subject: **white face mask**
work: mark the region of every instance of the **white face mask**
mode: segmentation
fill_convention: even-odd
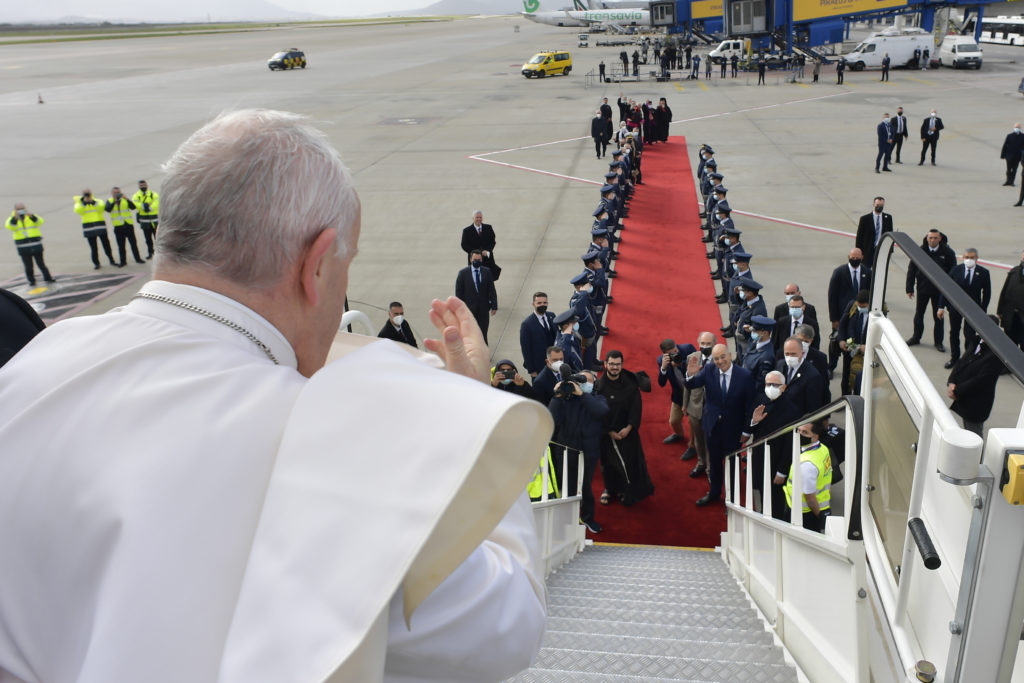
[[[404,316],[402,315],[396,315],[393,319],[393,323],[397,326],[401,326],[404,320]]]
[[[793,294],[785,294],[785,297],[788,304],[796,294],[795,293]]]
[[[553,373],[557,375],[560,374],[560,370],[564,362],[561,360],[558,360],[551,362],[550,367]]]
[[[810,347],[810,343],[805,341],[801,341],[802,347],[805,355]]]
[[[781,387],[773,386],[766,386],[765,391],[766,396],[772,401],[774,401],[781,395],[782,391]]]
[[[976,265],[977,261],[974,259],[969,259],[965,258],[963,262],[966,267],[969,268],[974,268]]]
[[[1015,127],[1014,130],[1015,133],[1019,133],[1021,132],[1021,128],[1017,127]]]
[[[785,356],[785,361],[787,366],[791,369],[796,369],[800,364],[801,360],[799,357]]]

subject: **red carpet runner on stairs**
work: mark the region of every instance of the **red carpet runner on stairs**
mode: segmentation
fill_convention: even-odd
[[[724,503],[698,508],[694,502],[708,491],[707,477],[692,478],[688,476],[696,461],[679,460],[689,441],[664,446],[663,439],[672,432],[668,424],[670,388],[657,386],[659,343],[666,337],[696,346],[697,335],[706,330],[718,334],[722,321],[705,255],[692,170],[684,137],[671,137],[668,143],[645,146],[643,154],[643,185],[637,186],[621,236],[620,257],[614,266],[619,275],[612,285],[613,300],[604,319],[611,333],[602,340],[601,355],[614,348],[623,352],[627,370],[645,370],[652,378],[653,392],[643,394],[643,416],[640,433],[655,494],[627,509],[616,501],[608,505],[597,504],[595,517],[603,527],[601,534],[587,534],[596,541],[712,548],[720,544],[720,534],[726,527]],[[599,470],[594,479],[595,498],[604,490]]]

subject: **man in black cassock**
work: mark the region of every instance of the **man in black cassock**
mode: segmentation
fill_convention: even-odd
[[[606,504],[615,496],[625,505],[631,505],[654,493],[654,487],[649,477],[638,431],[642,415],[642,404],[638,379],[634,373],[623,369],[623,356],[620,351],[612,350],[606,354],[603,376],[594,384],[594,392],[606,398],[610,408],[604,423],[604,432],[601,439],[601,463],[605,490],[600,501]]]

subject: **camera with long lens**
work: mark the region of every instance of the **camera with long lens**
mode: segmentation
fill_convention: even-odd
[[[685,361],[684,357],[677,351],[669,354],[669,359],[671,364],[677,366],[682,366]]]
[[[588,379],[586,375],[581,373],[573,373],[571,367],[564,365],[560,369],[561,383],[555,393],[555,396],[565,399],[574,395],[576,386],[586,383]]]

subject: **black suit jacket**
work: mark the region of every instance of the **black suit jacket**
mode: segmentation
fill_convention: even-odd
[[[920,135],[923,140],[929,137],[928,131],[929,131],[931,116],[924,118],[921,128]],[[934,140],[939,140],[940,132],[944,127],[941,117],[935,116],[936,122],[935,130],[932,136]]]
[[[921,247],[927,256],[933,260],[944,272],[949,273],[956,265],[956,254],[945,242],[941,242],[933,253],[925,242]],[[934,285],[924,276],[919,276],[919,269],[912,261],[908,267],[906,282],[906,292],[909,294],[914,292],[914,285],[916,281],[918,295],[928,295],[937,291]]]
[[[1001,151],[1000,158],[1012,162],[1016,162],[1020,161],[1024,147],[1024,133],[1011,132],[1005,139]]]
[[[545,317],[548,322],[548,329],[544,328],[534,312],[522,321],[520,328],[520,342],[524,368],[530,373],[539,372],[546,367],[546,351],[549,346],[553,345],[557,334],[556,326],[553,321],[555,316],[552,312],[546,312]]]
[[[982,343],[980,353],[975,353],[975,349],[971,349],[956,362],[946,383],[955,384],[954,399],[950,409],[965,419],[972,422],[983,422],[988,419],[994,402],[996,386],[999,375],[1006,372],[1005,367],[986,344]]]
[[[767,413],[764,419],[755,426],[751,427],[749,418],[747,431],[752,434],[754,440],[760,439],[797,420],[802,414],[799,407],[794,403],[788,389],[773,402],[762,392],[755,401],[750,416],[758,405],[764,405]],[[792,432],[788,432],[768,442],[771,446],[769,479],[773,478],[776,474],[787,474],[791,463]],[[762,447],[754,447],[754,461],[752,468],[755,477],[754,486],[761,491],[762,475],[761,462],[763,458]]]
[[[791,336],[790,332],[792,325],[792,318],[787,314],[780,319],[773,329],[772,336],[772,342],[776,352],[782,351],[785,341]],[[820,333],[818,321],[808,313],[805,308],[803,323],[811,326],[814,331],[814,336],[810,347],[817,349],[820,345]]]
[[[481,223],[481,233],[477,233],[476,227],[472,224],[463,229],[461,241],[461,247],[467,254],[467,264],[470,264],[471,250],[478,249],[489,252],[484,258],[483,265],[490,268],[495,281],[499,280],[501,270],[494,261],[493,252],[497,240],[491,224]]]
[[[798,408],[801,416],[824,406],[822,402],[823,392],[822,386],[824,379],[813,366],[806,360],[798,367],[795,378],[788,380],[790,371],[784,360],[780,360],[775,368],[787,378],[787,387],[785,393]]]
[[[478,318],[483,315],[488,315],[490,310],[497,310],[498,306],[495,285],[490,269],[484,266],[480,268],[481,278],[481,284],[479,293],[476,288],[472,271],[472,267],[467,266],[459,271],[455,285],[455,296],[465,302],[470,311]]]
[[[788,302],[783,302],[776,306],[772,317],[777,321],[789,315],[788,310],[789,307]],[[816,309],[814,305],[805,301],[805,315],[811,318],[817,319]]]
[[[722,396],[719,368],[709,361],[698,374],[685,381],[686,388],[692,389],[704,387],[705,400],[702,421],[702,430],[709,436],[716,429],[723,429],[726,451],[733,450],[737,446],[741,434],[745,432],[751,404],[755,396],[754,378],[749,371],[734,363],[732,365],[732,375],[726,396]]]
[[[850,271],[849,264],[845,264],[835,269],[831,276],[828,289],[829,321],[838,321],[842,315],[848,308],[848,304],[854,300],[859,290],[868,290],[870,286],[870,279],[871,269],[862,262],[860,269],[859,289],[855,289]]]
[[[905,115],[896,115],[891,118],[890,124],[892,128],[894,138],[894,142],[899,138],[906,138],[909,136],[906,117]],[[898,125],[902,122],[902,126]],[[897,129],[902,128],[902,131]]]
[[[389,319],[377,335],[380,338],[390,339],[397,342],[405,343],[418,348],[415,338],[407,321],[403,320],[400,331],[396,330]]]
[[[555,385],[559,380],[551,370],[545,365],[534,380],[532,386],[535,399],[547,405],[551,402]]]
[[[962,290],[986,312],[991,299],[991,283],[989,271],[985,268],[976,265],[969,285],[967,281],[967,269],[962,263],[953,267],[949,272],[950,277]],[[940,300],[940,307],[944,307],[947,303],[944,298]]]
[[[860,217],[854,245],[862,251],[864,258],[864,263],[869,266],[873,266],[873,259],[875,244],[875,238],[874,211]],[[891,215],[882,211],[882,233],[893,231],[893,219]]]
[[[850,301],[839,321],[838,334],[838,339],[843,341],[851,339],[858,344],[862,344],[866,339],[866,329],[862,320],[858,320],[860,315],[855,301]]]

